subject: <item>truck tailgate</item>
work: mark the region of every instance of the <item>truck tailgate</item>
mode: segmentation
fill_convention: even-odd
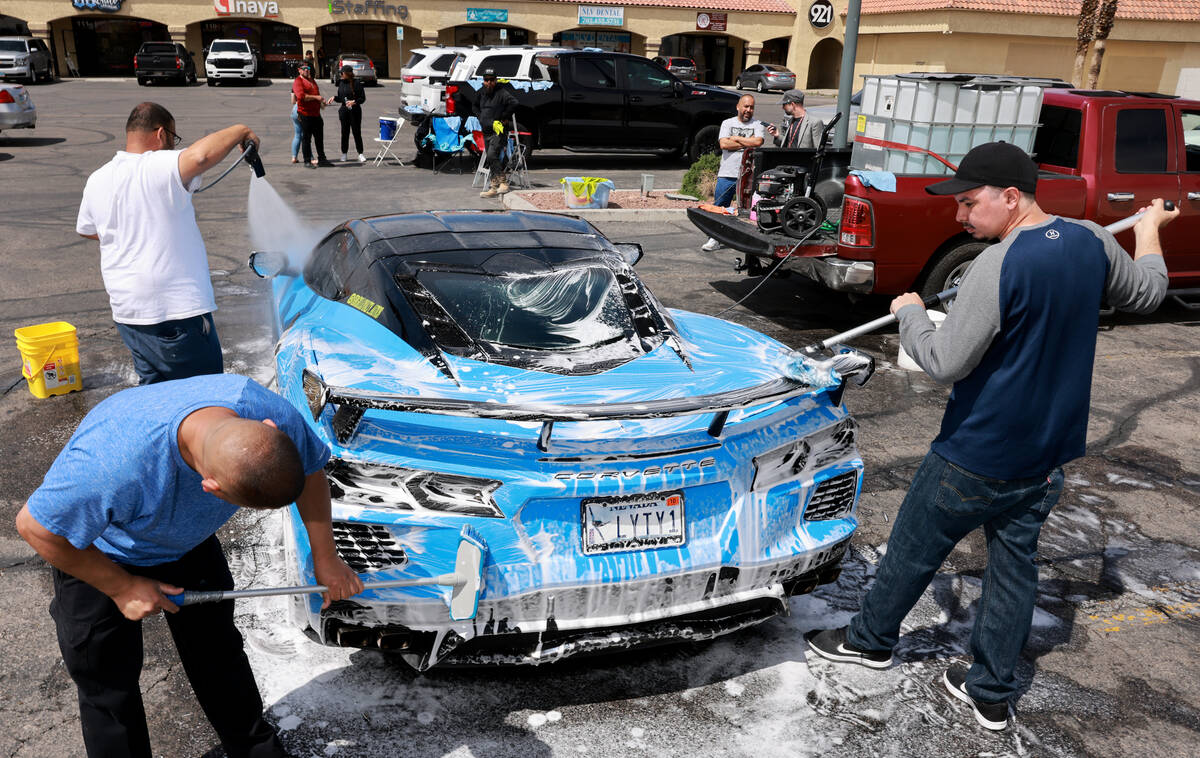
[[[753,222],[741,217],[713,212],[697,207],[686,210],[692,224],[704,233],[725,245],[741,252],[768,258],[784,257],[800,241],[785,234],[764,232]],[[793,255],[804,256],[833,255],[835,244],[831,241],[818,236],[806,243]]]

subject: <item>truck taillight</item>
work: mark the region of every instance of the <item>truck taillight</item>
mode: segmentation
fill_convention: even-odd
[[[448,85],[445,89],[445,112],[449,115],[453,115],[455,112],[455,102],[453,95],[457,93],[459,88],[455,85]]]
[[[138,68],[138,61],[136,56],[135,57],[134,62],[134,66],[135,72]]]
[[[858,247],[873,247],[873,214],[871,205],[867,200],[846,196],[843,200],[840,236],[840,242],[844,245]]]
[[[181,59],[178,57],[175,58],[177,69],[182,69],[183,65]]]

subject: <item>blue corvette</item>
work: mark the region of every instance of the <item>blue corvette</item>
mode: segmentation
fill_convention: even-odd
[[[848,377],[864,382],[874,367],[853,352],[812,360],[748,328],[705,315],[663,308],[633,272],[641,247],[612,243],[584,220],[543,213],[455,211],[401,214],[348,221],[325,236],[302,267],[290,268],[279,253],[254,253],[251,267],[271,278],[278,332],[276,363],[279,391],[303,412],[334,453],[328,469],[338,550],[367,584],[453,573],[465,526],[483,548],[478,581],[464,588],[432,585],[371,590],[321,611],[319,596],[296,597],[292,614],[323,643],[396,650],[420,670],[436,664],[540,663],[582,653],[715,637],[787,612],[787,597],[834,580],[853,531],[863,466],[855,444],[856,425],[840,401]],[[314,582],[306,533],[293,506],[284,533],[290,569],[298,583]]]

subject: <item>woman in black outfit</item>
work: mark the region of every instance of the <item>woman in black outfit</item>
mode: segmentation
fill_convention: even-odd
[[[341,160],[346,162],[350,131],[353,134],[359,162],[365,162],[361,132],[362,113],[361,105],[365,100],[365,93],[362,83],[354,77],[353,70],[350,66],[346,65],[341,68],[341,77],[337,86],[337,92],[328,102],[340,102],[339,115],[341,126]]]

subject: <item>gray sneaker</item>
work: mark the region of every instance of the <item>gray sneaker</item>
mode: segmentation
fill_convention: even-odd
[[[967,668],[960,665],[952,665],[943,673],[943,682],[948,692],[956,698],[971,706],[976,720],[984,728],[995,731],[1001,731],[1007,728],[1008,722],[1008,701],[994,702],[988,702],[977,700],[968,694],[965,687]]]
[[[706,252],[712,252],[725,247],[714,238],[709,238],[709,240],[703,245],[701,249]]]
[[[855,663],[875,669],[886,669],[892,664],[892,655],[890,651],[884,652],[866,651],[855,648],[848,643],[846,636],[847,626],[835,629],[810,631],[804,635],[810,649],[822,657],[831,661]]]

